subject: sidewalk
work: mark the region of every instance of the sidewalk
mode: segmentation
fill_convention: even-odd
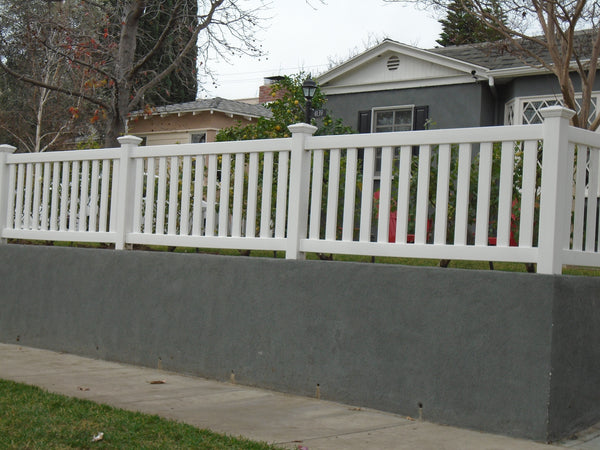
[[[53,392],[91,400],[126,409],[155,414],[219,432],[280,445],[285,448],[306,447],[310,450],[356,449],[483,450],[501,449],[522,450],[569,448],[584,450],[600,450],[600,430],[590,430],[578,440],[558,445],[549,445],[411,420],[397,415],[320,400],[289,395],[227,383],[223,383],[156,370],[109,362],[13,345],[0,344],[0,378],[39,386]],[[150,384],[158,380],[164,380],[164,384]]]

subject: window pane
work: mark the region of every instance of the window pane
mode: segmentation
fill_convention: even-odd
[[[393,111],[385,111],[381,112],[377,112],[376,117],[376,124],[377,128],[381,127],[382,126],[389,126],[393,124],[393,115],[394,115]]]
[[[412,123],[412,111],[408,110],[399,110],[395,112],[395,122],[394,120],[395,125],[411,125]]]

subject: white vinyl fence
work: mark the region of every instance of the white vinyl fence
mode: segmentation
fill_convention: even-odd
[[[305,124],[291,125],[292,138],[236,142],[137,147],[141,140],[131,136],[121,137],[121,148],[28,154],[14,153],[15,147],[0,145],[0,238],[114,243],[117,250],[132,244],[284,251],[287,258],[301,258],[305,252],[537,263],[538,273],[559,274],[564,264],[600,266],[598,247],[598,195],[600,191],[600,135],[568,126],[572,112],[558,106],[544,109],[544,124],[533,125],[333,136],[312,136],[316,128]]]

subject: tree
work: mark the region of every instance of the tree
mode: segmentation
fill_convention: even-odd
[[[452,4],[459,5],[485,26],[497,31],[503,38],[499,43],[491,44],[491,48],[499,52],[510,52],[519,57],[528,65],[548,69],[556,78],[560,87],[564,105],[577,112],[572,121],[573,126],[596,130],[600,124],[600,114],[590,120],[593,87],[596,77],[600,52],[600,34],[598,9],[600,2],[583,0],[405,0],[383,0],[387,2],[412,1],[419,4],[436,7],[447,13]],[[581,81],[581,95],[575,91],[572,74]],[[495,11],[502,11],[499,15]]]
[[[27,84],[13,78],[5,72],[0,72],[0,102],[2,106],[0,113],[0,128],[2,135],[2,143],[10,143],[16,145],[21,151],[38,152],[57,147],[74,133],[78,127],[87,126],[86,122],[75,120],[75,117],[84,117],[87,113],[81,103],[44,87]],[[4,64],[14,70],[30,73],[47,84],[60,84],[64,86],[72,85],[73,80],[69,75],[69,68],[61,58],[44,47],[35,45],[30,39],[23,39],[19,47],[12,38],[11,52],[4,55]],[[28,23],[34,9],[39,9],[40,5],[32,5],[32,7],[3,10],[3,15],[10,27],[5,34],[14,37],[19,31],[18,23]],[[57,33],[49,33],[46,37],[48,41],[56,41]],[[47,12],[47,6],[42,9]]]
[[[476,43],[497,41],[503,37],[498,31],[487,26],[459,3],[459,0],[454,0],[448,5],[446,18],[438,21],[442,24],[442,31],[439,38],[436,42],[444,47],[452,45],[459,45]],[[495,14],[502,14],[498,10]]]
[[[153,105],[161,105],[182,103],[196,100],[198,87],[197,78],[197,48],[193,48],[187,55],[178,67],[174,70],[153,90],[144,96],[144,104]],[[164,50],[150,58],[147,64],[148,68],[145,72],[142,83],[164,70],[168,67],[170,58],[182,51],[185,44],[189,39],[198,22],[197,15],[197,0],[185,0],[185,7],[190,11],[187,28],[182,28],[178,34],[172,34],[167,37]],[[175,7],[176,0],[163,0],[155,16],[144,15],[140,22],[140,36],[149,35],[139,40],[136,50],[136,56],[139,58],[150,51],[149,45],[153,43],[168,23],[170,10]]]
[[[303,73],[292,76],[287,76],[273,85],[272,95],[275,100],[265,105],[273,113],[270,118],[260,117],[255,123],[242,126],[241,122],[235,126],[223,129],[217,134],[217,141],[247,140],[289,137],[290,133],[287,126],[305,121],[305,99],[303,94],[302,85],[306,77]],[[329,115],[325,115],[317,130],[316,135],[339,134],[347,134],[355,132],[351,127],[344,125],[340,119],[334,119]],[[313,109],[321,109],[325,104],[326,100],[318,86],[312,101]],[[279,93],[283,93],[282,97],[277,99]]]
[[[21,81],[86,101],[96,107],[95,120],[106,118],[105,146],[115,146],[117,136],[124,134],[129,113],[144,106],[145,96],[159,92],[157,88],[189,58],[194,59],[194,53],[198,47],[205,60],[215,52],[223,58],[239,53],[258,55],[261,51],[252,36],[259,20],[257,10],[245,10],[234,0],[204,0],[197,3],[186,0],[172,0],[167,8],[166,2],[157,0],[68,0],[48,7],[48,2],[37,0],[25,3],[18,0],[4,0],[5,7],[0,10],[0,69]],[[84,79],[84,85],[46,82],[37,75],[7,64],[9,57],[24,47],[23,42],[34,44],[59,56],[68,66],[73,78]],[[11,23],[9,12],[30,7],[30,17],[26,23]],[[158,18],[162,25],[159,36],[152,33],[142,25]],[[59,37],[53,41],[48,37],[55,34]],[[155,65],[157,57],[161,64]]]

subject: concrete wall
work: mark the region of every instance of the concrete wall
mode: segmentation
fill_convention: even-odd
[[[600,419],[600,328],[599,279],[369,264],[279,260],[259,258],[7,245],[0,246],[0,341],[155,367],[159,364],[166,369],[227,381],[234,370],[237,382],[305,395],[314,395],[318,383],[322,398],[386,410],[417,418],[420,406],[424,420],[539,440],[560,437]]]

